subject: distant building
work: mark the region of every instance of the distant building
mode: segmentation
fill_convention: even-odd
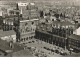
[[[21,14],[23,18],[30,19],[38,18],[39,16],[38,9],[36,7],[35,3],[30,3],[28,2],[24,3],[20,2],[19,4],[18,2],[18,10],[20,10],[20,14]]]
[[[16,33],[12,30],[6,31],[0,30],[0,39],[10,42],[11,41],[16,42]]]

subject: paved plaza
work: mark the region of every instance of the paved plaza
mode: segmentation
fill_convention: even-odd
[[[70,55],[69,51],[68,50],[64,50],[64,49],[55,45],[50,44],[40,40],[36,39],[31,39],[25,42],[21,42],[25,45],[26,49],[28,47],[35,48],[36,50],[31,52],[34,54],[37,52],[38,53],[44,53],[44,54],[48,56],[46,57],[63,57],[63,55],[58,54],[49,50],[44,49],[44,47],[46,47],[50,49],[56,49],[60,51],[58,52],[63,51],[61,52],[66,52],[68,56],[69,55]],[[34,43],[33,44],[33,42],[34,42]],[[38,55],[38,57],[39,57],[39,56]]]

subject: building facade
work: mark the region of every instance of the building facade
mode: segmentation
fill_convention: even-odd
[[[25,41],[26,41],[35,37],[35,33],[36,27],[38,23],[38,20],[40,19],[33,19],[31,20],[24,20],[20,21],[19,32],[20,30],[20,41],[24,42]]]
[[[73,34],[69,36],[68,41],[68,47],[69,51],[71,49],[74,49],[72,51],[76,52],[80,52],[80,35],[77,35]]]
[[[17,29],[18,29],[17,32],[18,36],[19,36],[17,40],[20,41],[24,42],[25,41],[29,39],[30,39],[34,38],[35,34],[36,26],[38,22],[39,18],[39,16],[38,9],[36,8],[34,3],[27,3],[29,2],[23,3],[22,2],[18,3],[18,5],[17,10],[21,11],[19,13],[19,18],[20,16],[19,21],[19,25]]]
[[[36,34],[36,38],[46,42],[48,43],[54,44],[65,49],[68,49],[68,45],[69,43],[68,43],[68,38],[71,34],[74,34],[74,32],[75,30],[78,30],[77,32],[79,33],[78,31],[79,31],[79,27],[77,28],[78,25],[77,24],[73,24],[67,21],[63,21],[62,23],[61,21],[53,21],[51,20],[50,24],[51,23],[51,25],[49,24],[49,22],[50,20],[48,20],[49,18],[46,20],[46,19],[44,19],[46,21],[42,22],[40,24],[38,24],[37,29],[35,33]],[[47,30],[48,27],[49,29]],[[48,23],[48,24],[45,24]],[[47,22],[46,22],[47,21]],[[47,26],[46,26],[47,25]],[[49,31],[48,31],[49,30]]]

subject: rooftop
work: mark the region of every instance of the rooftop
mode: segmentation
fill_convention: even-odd
[[[0,37],[8,36],[13,35],[17,34],[12,30],[6,31],[0,30]]]
[[[80,40],[80,35],[77,35],[73,34],[68,37],[72,39]]]

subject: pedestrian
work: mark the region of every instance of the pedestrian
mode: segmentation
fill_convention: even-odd
[[[71,56],[72,52],[70,49],[70,54]]]

